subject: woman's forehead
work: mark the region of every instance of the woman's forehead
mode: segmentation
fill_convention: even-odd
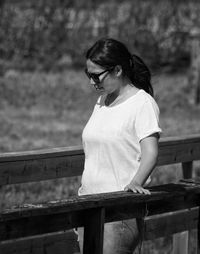
[[[87,59],[86,63],[88,71],[91,72],[99,72],[104,70],[100,65],[96,64],[89,59]]]

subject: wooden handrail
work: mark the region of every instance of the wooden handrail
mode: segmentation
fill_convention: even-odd
[[[123,192],[107,193],[94,195],[90,195],[54,202],[50,202],[29,206],[24,205],[3,211],[0,215],[0,241],[2,241],[22,237],[59,231],[81,226],[85,226],[85,236],[90,235],[90,241],[97,241],[92,244],[99,244],[95,237],[94,231],[97,234],[102,231],[100,230],[105,222],[113,221],[131,218],[143,218],[148,215],[162,214],[167,212],[178,211],[182,209],[194,209],[200,205],[200,185],[192,183],[192,184],[181,183],[179,184],[169,184],[151,187],[151,195],[146,195]],[[183,225],[183,222],[175,223],[168,228],[168,234],[176,233],[178,229],[186,230],[196,213],[193,212],[193,217],[188,217],[188,224]],[[95,254],[100,252],[95,252],[87,243],[85,248],[88,250],[83,253],[91,253]],[[159,230],[159,234],[165,235],[162,224]],[[193,223],[193,227],[198,225]],[[96,220],[97,224],[93,224]]]
[[[23,205],[12,207],[12,209],[7,209],[0,213],[0,222],[9,220],[13,220],[20,217],[21,218],[36,216],[64,213],[67,212],[84,210],[102,207],[108,208],[113,207],[117,204],[117,206],[128,204],[136,205],[137,204],[153,202],[164,200],[172,199],[172,203],[174,198],[178,198],[190,193],[195,194],[200,192],[200,185],[187,184],[183,183],[179,184],[168,184],[147,188],[151,191],[151,195],[147,195],[136,193],[120,191],[116,192],[103,193],[90,195],[77,196],[63,200],[51,201],[39,204]],[[164,208],[160,207],[158,211],[160,211]]]
[[[192,180],[175,184],[167,184],[160,186],[151,187],[151,195],[145,195],[123,192],[106,193],[102,194],[82,196],[63,200],[51,201],[43,204],[25,205],[2,211],[0,214],[0,251],[6,252],[12,246],[12,250],[8,254],[16,253],[16,247],[19,253],[24,250],[23,245],[31,252],[33,245],[37,244],[42,247],[45,242],[46,237],[55,241],[63,241],[68,233],[61,231],[75,227],[84,226],[85,230],[84,237],[84,253],[91,254],[102,254],[103,238],[103,231],[104,223],[107,222],[132,218],[137,218],[139,222],[142,222],[144,235],[144,240],[152,239],[199,227],[200,185]],[[0,154],[0,186],[3,185],[75,176],[81,175],[84,167],[84,153],[81,146],[67,147],[24,152],[10,153]],[[191,135],[193,136],[162,138],[159,142],[159,147],[158,166],[177,163],[181,163],[184,178],[191,178],[192,174],[192,165],[194,160],[200,160],[200,135]],[[188,234],[183,237],[177,234],[173,237],[176,248],[176,253],[188,253],[187,250],[183,252],[183,242],[188,242]]]
[[[34,151],[11,153],[5,153],[0,155],[0,186],[3,185],[45,180],[52,179],[75,176],[80,176],[82,173],[84,165],[84,153],[81,146],[74,147],[46,149]],[[188,162],[200,159],[200,135],[192,135],[188,137],[180,137],[162,138],[159,143],[159,147],[158,166],[182,162],[180,163]]]

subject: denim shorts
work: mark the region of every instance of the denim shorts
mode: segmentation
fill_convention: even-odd
[[[104,224],[104,237],[103,254],[127,254],[140,253],[140,236],[136,219],[128,219],[130,220],[126,220],[108,223]],[[78,228],[78,238],[81,254],[82,254],[83,244],[83,232],[84,232],[83,228]]]

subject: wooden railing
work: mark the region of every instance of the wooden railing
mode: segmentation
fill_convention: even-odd
[[[142,228],[144,240],[152,239],[172,234],[175,234],[174,239],[174,248],[173,253],[187,253],[188,232],[177,234],[177,233],[190,230],[199,227],[199,217],[200,187],[199,182],[186,181],[175,184],[167,184],[160,186],[150,187],[152,195],[145,195],[122,192],[109,193],[71,198],[70,199],[53,201],[44,204],[30,205],[26,205],[2,211],[0,215],[0,253],[6,254],[17,253],[37,253],[48,253],[47,249],[42,252],[42,249],[49,247],[49,253],[52,253],[56,243],[63,244],[69,235],[65,230],[77,227],[84,226],[85,231],[84,238],[84,254],[98,254],[102,253],[104,223],[114,221],[131,218],[137,218]],[[1,154],[0,157],[0,185],[4,185],[68,177],[81,175],[83,169],[84,155],[82,147],[71,147],[37,151]],[[161,139],[159,143],[159,153],[158,166],[177,163],[182,163],[183,177],[187,179],[192,177],[192,162],[195,160],[200,160],[200,135],[192,135],[194,136],[180,138],[176,137]],[[66,245],[63,245],[63,253],[66,253]],[[200,253],[198,243],[196,250]]]

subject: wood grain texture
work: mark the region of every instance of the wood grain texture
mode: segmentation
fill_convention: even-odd
[[[166,203],[168,200],[172,200],[176,198],[180,198],[190,194],[194,196],[195,194],[200,192],[200,187],[193,184],[168,184],[147,188],[151,191],[151,195],[147,195],[136,193],[120,191],[117,192],[103,193],[93,195],[89,195],[77,196],[71,198],[60,200],[56,200],[43,203],[33,204],[25,204],[8,209],[5,210],[0,213],[0,221],[9,220],[14,219],[19,217],[22,218],[28,217],[30,216],[45,215],[75,211],[77,211],[100,207],[111,207],[116,205],[118,206],[128,204],[134,204],[132,205],[140,204],[144,202],[151,202],[152,205],[154,200],[155,201],[159,200],[160,203],[163,199]]]
[[[4,211],[0,215],[0,241],[5,241],[0,243],[0,253],[11,254],[18,253],[22,254],[37,253],[51,253],[54,249],[58,252],[58,248],[50,244],[51,240],[65,246],[66,240],[63,239],[65,233],[60,234],[58,231],[85,225],[86,218],[90,218],[90,213],[93,208],[98,210],[105,206],[105,218],[103,219],[101,212],[99,214],[99,220],[93,216],[99,223],[100,229],[102,230],[101,220],[105,220],[105,222],[127,219],[134,217],[139,218],[148,215],[145,219],[146,226],[145,231],[146,239],[150,239],[161,236],[166,233],[171,234],[199,226],[196,207],[199,203],[199,188],[194,181],[189,179],[189,181],[178,185],[172,184],[150,188],[152,192],[152,196],[122,192],[96,195],[49,202],[44,204],[30,205],[25,205]],[[13,153],[0,154],[0,186],[10,184],[44,180],[81,175],[83,170],[84,160],[84,154],[81,146],[76,147],[56,148],[52,149]],[[189,137],[176,137],[161,139],[159,143],[159,149],[158,166],[176,163],[182,163],[183,169],[183,176],[190,179],[192,172],[192,160],[200,160],[200,135],[193,135]],[[45,241],[49,241],[49,250],[45,249]],[[160,213],[162,220],[153,216]],[[88,232],[94,229],[89,223]],[[162,213],[177,211],[167,215]],[[60,253],[66,253],[63,247]],[[24,237],[20,239],[11,240],[10,239]]]
[[[83,254],[103,254],[103,246],[104,232],[105,212],[105,208],[100,208],[98,209],[94,208],[89,211],[85,217],[84,226],[84,239],[83,250]]]
[[[79,252],[79,248],[77,240],[77,234],[76,236],[73,230],[68,230],[70,231],[63,232],[59,232],[48,234],[36,236],[17,239],[13,240],[5,241],[0,243],[0,253],[5,254],[27,253],[36,254],[40,253],[45,254],[55,253],[58,254],[66,254],[66,249],[68,254],[72,254],[77,253]]]
[[[59,201],[52,203],[38,204],[37,206],[27,207],[17,207],[17,208],[4,211],[0,214],[0,240],[7,240],[22,237],[59,231],[74,228],[72,227],[83,226],[85,222],[85,218],[90,218],[91,209],[100,209],[105,208],[105,221],[108,222],[113,220],[112,210],[115,215],[115,220],[121,220],[130,216],[130,218],[137,217],[143,217],[147,210],[149,215],[156,214],[183,209],[196,207],[199,203],[200,187],[195,185],[190,186],[181,184],[168,184],[151,188],[152,194],[148,195],[136,194],[123,192],[99,194],[95,195],[89,195],[63,201]],[[116,207],[116,203],[118,210],[114,210]]]
[[[58,148],[43,150],[0,154],[0,186],[4,185],[37,181],[60,178],[64,177],[77,176],[81,176],[84,166],[84,153],[81,146],[74,147]],[[159,147],[158,166],[176,163],[193,161],[194,160],[200,160],[200,135],[194,135],[187,137],[181,137],[164,138],[160,140]]]
[[[153,216],[148,216],[145,220],[145,240],[151,240],[156,238],[163,237],[163,232],[166,236],[187,230],[190,230],[198,227],[199,209],[199,207],[192,207],[194,208],[180,210],[178,211],[161,214]]]
[[[177,233],[173,235],[173,249],[172,254],[188,254],[189,247],[188,244],[189,236],[189,232],[187,231],[182,231],[184,232]]]

